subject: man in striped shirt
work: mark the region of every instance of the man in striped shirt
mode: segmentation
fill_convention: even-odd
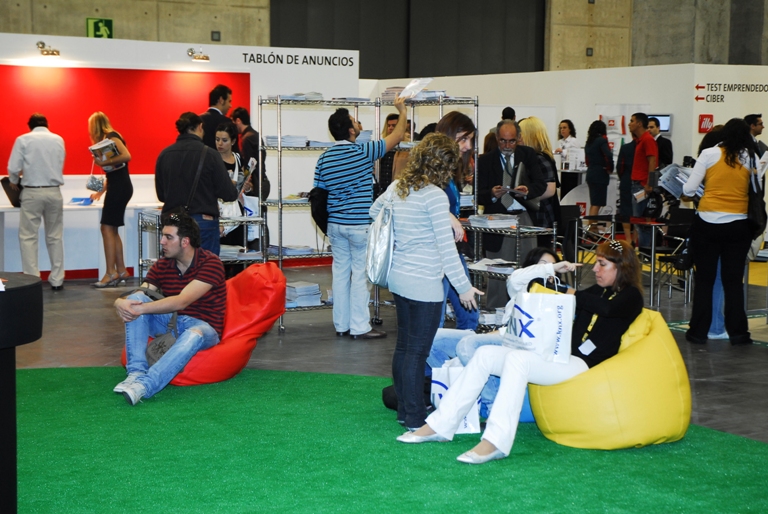
[[[114,304],[119,315],[126,325],[127,378],[114,388],[114,392],[123,394],[129,405],[135,405],[144,397],[151,397],[165,387],[184,367],[197,352],[212,347],[219,342],[223,329],[226,300],[226,289],[224,268],[218,256],[200,247],[200,230],[195,220],[185,213],[163,215],[161,244],[163,256],[150,269],[142,286],[164,294],[165,298],[153,302],[144,292],[136,292],[125,298],[118,298]],[[177,340],[159,360],[151,366],[147,362],[146,352],[148,338],[167,332],[168,324],[174,312],[177,312],[176,331]]]
[[[338,337],[349,335],[353,338],[372,339],[387,337],[385,332],[372,329],[368,305],[370,298],[369,284],[365,275],[368,227],[372,221],[368,213],[373,201],[373,164],[403,139],[406,127],[406,111],[404,99],[399,98],[393,103],[399,114],[397,125],[385,139],[357,145],[356,139],[362,129],[359,122],[352,117],[347,109],[339,108],[329,119],[329,130],[336,141],[335,145],[322,154],[318,161],[315,172],[314,186],[328,191],[328,236],[332,247],[333,263],[333,319]]]

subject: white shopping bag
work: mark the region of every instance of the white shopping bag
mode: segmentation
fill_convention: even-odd
[[[258,197],[242,195],[244,215],[250,217],[258,217],[260,214],[260,201]],[[250,242],[259,238],[259,225],[248,224],[247,229],[247,240]]]
[[[446,362],[442,368],[432,368],[431,400],[433,405],[437,408],[441,399],[450,386],[458,377],[464,369],[457,357]],[[474,433],[480,433],[479,410],[479,405],[480,401],[479,397],[462,421],[455,434]]]
[[[503,344],[509,347],[536,352],[546,360],[567,364],[571,353],[571,340],[572,326],[575,310],[575,296],[566,294],[524,293],[518,293],[513,310],[512,316],[508,323]]]

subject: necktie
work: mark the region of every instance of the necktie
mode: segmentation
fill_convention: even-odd
[[[511,160],[511,156],[505,157],[505,168],[503,180],[501,185],[508,187],[512,187],[512,176],[513,172],[510,160]],[[509,193],[505,193],[501,198],[501,202],[505,209],[509,209],[514,201],[513,197]]]

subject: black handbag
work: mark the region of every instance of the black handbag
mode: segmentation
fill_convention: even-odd
[[[328,215],[327,205],[328,197],[328,191],[319,187],[314,187],[309,193],[308,199],[311,206],[311,215],[318,228],[325,234],[327,235]]]
[[[747,219],[753,240],[758,238],[765,231],[768,220],[766,213],[766,205],[763,190],[755,172],[751,172],[748,190],[748,206]]]

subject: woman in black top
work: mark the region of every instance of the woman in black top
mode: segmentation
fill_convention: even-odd
[[[130,277],[125,265],[123,253],[123,247],[118,228],[124,225],[124,219],[126,207],[133,194],[133,188],[128,169],[127,163],[131,160],[131,156],[121,135],[113,129],[107,116],[102,112],[96,112],[90,116],[88,123],[90,138],[94,145],[108,138],[114,143],[117,150],[117,154],[105,160],[94,158],[94,164],[102,168],[106,174],[102,191],[91,195],[91,200],[99,200],[106,192],[101,219],[101,232],[104,246],[106,265],[106,274],[101,280],[92,284],[96,288],[114,286]]]
[[[571,357],[568,364],[555,363],[535,352],[502,346],[486,345],[478,349],[463,372],[443,397],[437,410],[428,417],[425,425],[414,432],[405,433],[397,439],[405,444],[451,440],[462,420],[474,404],[490,376],[501,376],[500,388],[480,443],[471,450],[459,456],[457,460],[467,463],[478,464],[505,457],[511,452],[527,384],[551,385],[563,382],[586,371],[618,353],[622,335],[643,309],[640,276],[641,267],[631,246],[625,242],[612,240],[598,245],[594,270],[597,284],[576,294],[576,317],[573,325]],[[559,263],[537,265],[544,275],[573,270],[576,265],[563,261]]]
[[[608,144],[606,133],[606,126],[604,122],[597,120],[590,125],[585,146],[585,153],[587,165],[586,181],[588,185],[590,200],[589,216],[599,215],[600,208],[607,204],[607,191],[610,180],[610,176],[614,168],[613,156]]]

